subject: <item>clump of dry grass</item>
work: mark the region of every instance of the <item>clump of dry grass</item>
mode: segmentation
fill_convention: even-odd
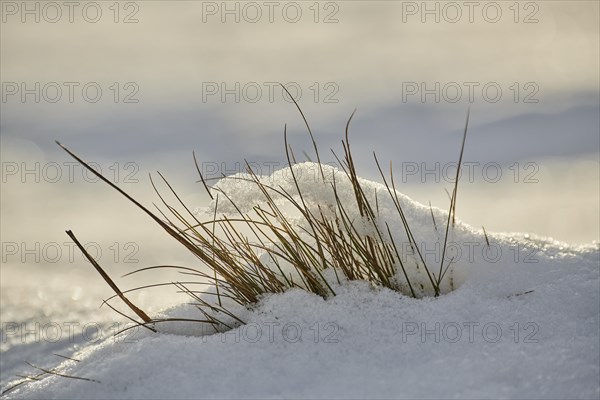
[[[227,192],[217,187],[209,188],[201,173],[194,154],[194,161],[204,187],[215,203],[213,218],[203,222],[187,207],[164,177],[159,175],[179,206],[169,204],[151,179],[152,185],[168,212],[159,211],[160,217],[127,194],[63,145],[56,143],[89,170],[136,205],[176,240],[199,259],[212,272],[208,273],[198,268],[179,266],[158,266],[143,268],[131,273],[137,273],[157,268],[173,268],[184,274],[214,285],[215,302],[210,302],[200,293],[191,290],[182,282],[171,283],[179,290],[188,294],[206,318],[192,321],[207,323],[217,327],[232,327],[224,319],[244,323],[224,306],[224,300],[246,306],[254,304],[265,294],[283,292],[291,288],[299,287],[326,298],[336,295],[331,279],[326,279],[325,274],[332,270],[336,280],[363,280],[398,291],[413,297],[420,297],[431,291],[435,297],[441,294],[440,286],[452,262],[444,264],[444,255],[439,267],[428,265],[422,256],[399,200],[391,164],[387,177],[375,155],[375,161],[388,195],[392,201],[414,254],[417,268],[426,274],[425,284],[411,281],[397,243],[387,222],[378,220],[379,206],[377,196],[373,205],[359,181],[349,141],[349,129],[353,114],[346,124],[342,159],[335,155],[345,177],[352,185],[355,204],[348,205],[341,202],[335,177],[327,182],[313,134],[300,107],[296,104],[305,122],[316,154],[321,183],[330,185],[335,199],[335,210],[323,210],[320,205],[309,207],[293,168],[296,160],[287,140],[287,129],[284,130],[285,151],[295,189],[292,193],[280,186],[273,186],[260,179],[246,162],[247,177],[242,178],[257,188],[262,195],[263,206],[254,206],[252,213],[244,213]],[[178,320],[174,319],[154,320],[131,302],[99,265],[86,251],[71,231],[66,231],[117,295],[140,319],[139,324],[153,330],[155,323]],[[445,228],[443,252],[446,248],[449,233],[455,217],[457,187],[468,124],[467,114],[456,178]],[[299,226],[291,222],[275,198],[284,198],[301,216],[307,225]],[[219,200],[225,198],[237,211],[237,217],[217,216]],[[360,214],[361,230],[347,209],[351,206],[357,208]],[[432,211],[433,224],[438,228]],[[160,283],[143,288],[167,284]]]

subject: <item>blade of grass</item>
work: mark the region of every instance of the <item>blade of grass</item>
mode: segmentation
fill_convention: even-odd
[[[113,290],[129,308],[145,322],[147,323],[151,322],[151,318],[143,311],[136,306],[130,301],[126,297],[117,286],[114,282],[109,276],[100,266],[95,260],[86,250],[81,244],[75,236],[72,231],[68,230],[66,232],[68,235],[78,247],[80,250],[95,268],[102,277]]]

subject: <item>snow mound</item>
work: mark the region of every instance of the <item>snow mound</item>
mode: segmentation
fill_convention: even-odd
[[[265,296],[251,309],[238,306],[231,309],[244,323],[222,333],[198,323],[186,322],[158,324],[159,334],[140,329],[74,350],[72,357],[81,361],[66,360],[56,367],[59,373],[98,380],[91,382],[50,375],[8,393],[7,398],[431,398],[598,398],[600,394],[600,249],[597,243],[579,247],[527,234],[488,234],[487,241],[483,233],[457,221],[450,238],[454,260],[452,289],[447,285],[444,296],[417,299],[361,281],[340,281],[329,277],[337,295],[326,299],[300,289]],[[322,182],[315,164],[305,163],[292,167],[306,202],[325,209],[335,206],[330,183],[334,181],[341,199],[359,221],[351,185],[342,173],[325,166],[326,183]],[[415,237],[432,261],[439,260],[447,211],[422,206],[403,195],[397,194]],[[264,199],[257,186],[238,176],[221,180],[216,186],[228,194],[242,212],[249,212]],[[361,179],[364,190],[379,206],[379,219],[388,223],[394,236],[403,240],[403,228],[385,186]],[[289,168],[261,178],[268,185],[297,193]],[[203,318],[193,306],[183,305],[164,311],[165,318]],[[238,214],[234,206],[221,198],[218,213]],[[304,222],[283,199],[277,199],[300,227]],[[214,204],[204,211],[211,218]]]
[[[486,273],[490,270],[508,269],[517,264],[536,263],[546,259],[567,258],[583,252],[597,252],[598,246],[571,247],[551,239],[525,234],[485,234],[483,230],[474,228],[457,220],[450,228],[445,251],[444,252],[445,229],[448,218],[448,211],[422,205],[397,191],[390,193],[384,184],[357,178],[370,204],[377,209],[377,223],[379,231],[387,237],[388,228],[399,251],[410,280],[416,288],[422,286],[421,295],[434,295],[428,276],[423,270],[419,255],[410,242],[392,196],[398,201],[415,240],[417,248],[432,273],[438,275],[443,257],[443,267],[450,266],[442,281],[441,292],[447,293],[460,286],[475,274]],[[298,204],[303,200],[314,215],[324,214],[332,220],[338,211],[337,201],[343,204],[349,220],[353,221],[355,229],[364,235],[377,236],[371,225],[361,222],[362,217],[358,208],[352,183],[345,172],[331,166],[305,162],[281,169],[268,176],[259,177],[261,184],[274,188],[268,193],[286,214],[286,218],[301,231],[310,229],[305,219],[295,207],[279,192],[291,194]],[[228,195],[228,199],[221,198],[218,204],[218,213],[234,218],[239,216],[239,212],[251,215],[254,207],[268,208],[264,194],[249,174],[237,174],[220,180],[215,187]],[[214,214],[215,200],[203,213],[203,219],[210,219]],[[407,281],[397,265],[397,282]],[[302,200],[297,192],[302,192]],[[287,273],[294,273],[291,268]]]

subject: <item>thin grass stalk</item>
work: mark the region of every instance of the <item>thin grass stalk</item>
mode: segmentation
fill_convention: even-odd
[[[437,284],[441,281],[442,271],[449,232],[450,223],[451,217],[453,226],[455,221],[454,219],[456,203],[456,198],[461,167],[463,157],[467,134],[469,121],[470,109],[467,112],[466,120],[463,134],[461,148],[457,168],[456,176],[455,178],[453,194],[452,193],[450,208],[448,214],[448,218],[445,231],[444,242],[441,259],[440,266],[439,275],[440,279]]]

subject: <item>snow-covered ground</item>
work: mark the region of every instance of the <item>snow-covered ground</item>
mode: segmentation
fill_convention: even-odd
[[[8,393],[7,397],[39,398],[242,397],[514,397],[599,398],[598,287],[600,223],[599,1],[447,2],[374,1],[227,2],[158,0],[114,2],[49,2],[3,1],[0,31],[2,94],[0,133],[0,392],[11,387],[21,376],[41,374],[38,367],[96,381],[42,375]],[[121,277],[134,269],[158,264],[199,265],[196,259],[121,196],[95,180],[54,144],[58,139],[104,172],[112,181],[149,207],[157,199],[147,176],[159,169],[191,208],[208,205],[190,155],[193,149],[205,176],[215,178],[241,171],[246,159],[264,173],[287,166],[282,137],[284,124],[297,157],[312,149],[301,117],[277,81],[289,88],[314,131],[323,162],[337,164],[328,148],[341,152],[339,136],[352,110],[357,107],[351,130],[355,161],[364,179],[379,180],[371,150],[385,163],[392,159],[399,190],[417,236],[436,257],[438,236],[431,224],[430,203],[440,226],[448,201],[444,189],[453,189],[447,173],[454,170],[466,109],[472,109],[464,161],[470,165],[459,189],[457,215],[461,222],[450,240],[463,252],[451,274],[457,289],[437,298],[413,299],[359,282],[333,282],[337,296],[325,300],[297,290],[266,297],[250,310],[236,310],[245,323],[230,332],[200,337],[202,324],[160,324],[158,335],[138,329],[112,336],[132,322],[99,304],[113,293],[63,232],[71,228],[122,289],[183,278],[167,270]],[[130,300],[151,315],[199,317],[188,297],[169,286],[127,293]],[[313,205],[327,203],[323,188],[305,181]],[[247,208],[258,199],[240,185],[231,193]],[[397,216],[382,202],[382,219],[397,225]],[[481,226],[489,232],[490,245],[485,244]]]
[[[22,364],[25,359],[44,369],[55,368],[55,372],[94,381],[44,375],[9,392],[7,398],[413,398],[598,398],[600,394],[600,280],[600,251],[598,243],[576,246],[533,235],[488,233],[489,247],[481,231],[459,222],[450,239],[461,255],[456,261],[456,290],[435,298],[414,299],[390,290],[371,286],[366,282],[332,282],[337,296],[326,299],[299,289],[265,297],[251,309],[235,308],[236,315],[246,323],[229,331],[202,336],[206,325],[187,322],[157,324],[158,334],[138,327],[116,336],[110,335],[126,325],[111,323],[110,311],[99,311],[95,318],[103,323],[90,327],[75,326],[73,333],[52,339],[52,325],[37,331],[38,337],[24,342],[22,326],[3,326],[2,383],[5,390],[18,380],[15,374],[37,375],[40,371]],[[420,238],[432,259],[439,255],[430,209],[401,195],[403,206],[418,242]],[[230,180],[220,185],[247,209],[260,202],[260,194],[248,183]],[[330,205],[332,198],[309,173],[300,182],[311,204]],[[182,304],[152,313],[156,316],[203,318],[193,306]],[[380,217],[397,227],[391,203],[380,198]],[[284,169],[267,178],[273,185],[292,185]],[[40,305],[69,304],[59,299],[48,299],[38,292]],[[341,193],[352,192],[348,182],[336,180]],[[49,309],[36,318],[51,321],[56,309]],[[13,291],[11,309],[18,310],[18,285]],[[362,181],[367,190],[384,188],[379,184]],[[441,226],[445,211],[432,209]],[[81,292],[64,294],[76,302],[82,298]],[[74,277],[78,281],[85,290],[85,278]],[[306,164],[294,167],[307,172]],[[63,359],[53,353],[79,360]],[[100,332],[98,340],[90,340]]]

